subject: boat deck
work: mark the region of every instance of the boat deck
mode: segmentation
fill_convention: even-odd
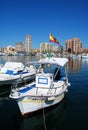
[[[61,93],[59,92],[63,90],[65,86],[65,82],[61,81],[57,81],[59,82],[53,82],[53,84],[50,88],[42,87],[36,87],[35,82],[25,86],[26,87],[20,87],[22,88],[18,91],[25,96],[25,95],[28,96],[26,95],[31,96],[41,96],[42,95],[43,96],[56,95],[59,93]]]

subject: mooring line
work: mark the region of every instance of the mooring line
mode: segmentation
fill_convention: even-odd
[[[41,101],[43,113],[43,121],[45,130],[47,130],[46,125],[45,117],[45,113],[44,108],[42,103]],[[41,95],[42,97],[43,100],[43,95]]]
[[[45,116],[44,107],[43,109],[43,116],[44,126],[45,130],[46,130],[46,125]]]

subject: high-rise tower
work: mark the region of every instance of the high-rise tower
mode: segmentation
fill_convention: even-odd
[[[32,37],[29,35],[27,35],[25,39],[25,49],[27,53],[31,53],[31,49],[33,48],[31,48],[32,42]]]

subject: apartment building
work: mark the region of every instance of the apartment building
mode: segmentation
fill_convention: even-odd
[[[15,47],[16,52],[22,52],[23,54],[24,50],[24,42],[16,42]]]
[[[51,51],[52,49],[52,45],[48,43],[40,43],[40,52],[42,53],[46,53],[47,51]]]
[[[66,51],[77,54],[77,53],[81,53],[82,45],[82,43],[79,38],[72,38],[71,40],[67,40],[66,43]]]

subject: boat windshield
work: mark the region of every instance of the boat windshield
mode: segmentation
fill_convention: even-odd
[[[37,66],[36,64],[36,69],[40,71],[40,73],[42,69],[42,72],[47,73],[51,73],[55,75],[57,69],[58,71],[59,69],[58,74],[60,70],[60,74],[63,76],[65,75],[64,71],[65,73],[64,67],[58,66],[60,65],[52,64],[38,64]]]

